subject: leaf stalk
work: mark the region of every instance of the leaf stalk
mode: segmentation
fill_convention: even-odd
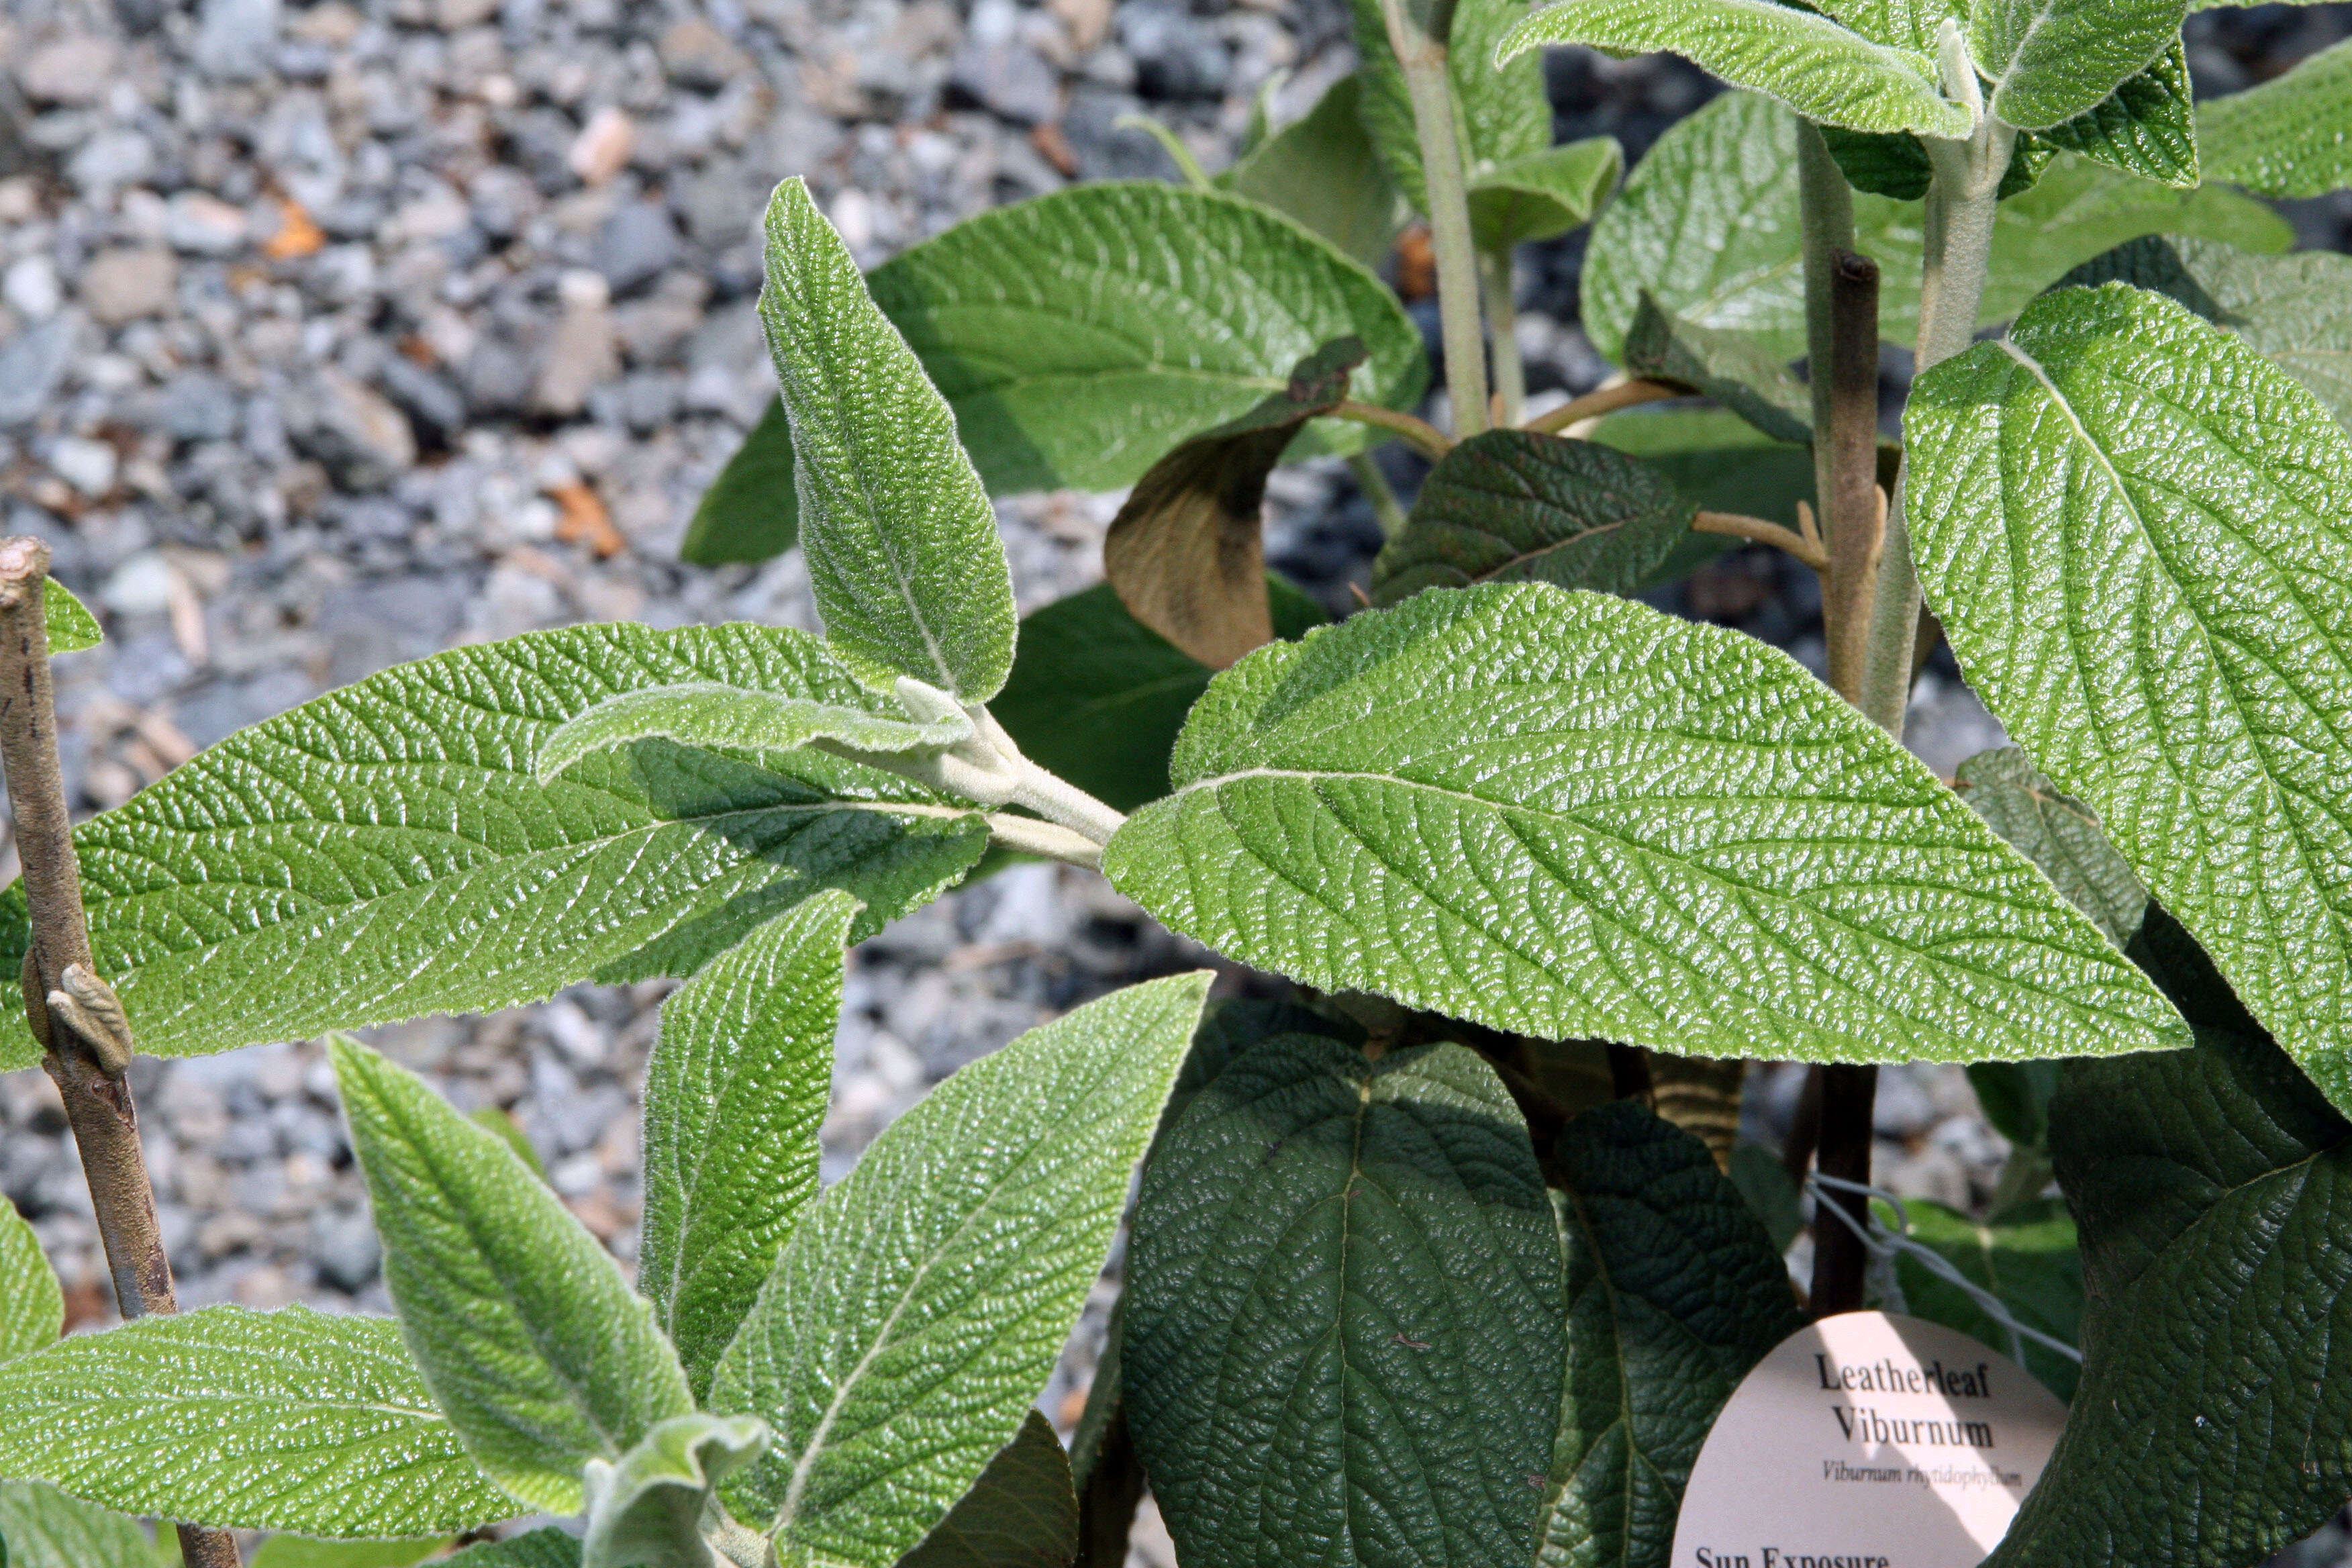
[[[1507,249],[1481,251],[1478,259],[1482,289],[1485,299],[1495,386],[1492,401],[1493,423],[1499,427],[1512,427],[1523,421],[1526,395],[1525,370],[1517,342],[1512,254]]]
[[[1402,438],[1434,461],[1443,459],[1456,443],[1434,426],[1412,415],[1347,398],[1329,410],[1329,416],[1384,429]]]
[[[1533,433],[1561,434],[1576,424],[1629,407],[1690,395],[1686,388],[1667,382],[1637,378],[1598,388],[1526,423],[1524,427]]]
[[[1382,0],[1382,12],[1391,46],[1405,77],[1422,159],[1426,206],[1437,279],[1444,365],[1455,437],[1465,439],[1488,426],[1488,388],[1477,261],[1468,215],[1465,174],[1458,140],[1446,42],[1424,30],[1409,14],[1407,0]]]
[[[1750,516],[1702,510],[1695,514],[1690,527],[1696,531],[1735,537],[1779,548],[1820,573],[1827,573],[1832,560],[1819,541],[1769,521]]]

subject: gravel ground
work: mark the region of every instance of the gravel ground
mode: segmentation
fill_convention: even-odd
[[[1156,143],[1115,121],[1139,110],[1173,123],[1211,169],[1223,164],[1262,85],[1284,71],[1278,113],[1297,114],[1352,63],[1339,0],[1190,5],[1183,0],[8,0],[0,19],[0,524],[50,540],[60,576],[103,612],[110,641],[58,669],[66,774],[84,810],[113,806],[205,743],[397,660],[577,619],[815,624],[801,560],[708,572],[675,562],[694,500],[763,405],[772,384],[755,321],[754,216],[776,179],[799,172],[866,264],[983,209],[1091,178],[1172,174]],[[1108,988],[1205,960],[1088,874],[1027,866],[952,895],[866,943],[854,958],[825,1145],[828,1179],[933,1081],[1017,1033]],[[374,1245],[319,1047],[298,1043],[137,1069],[158,1200],[184,1301],[386,1310]],[[635,1097],[665,985],[575,989],[541,1006],[379,1030],[381,1045],[470,1108],[507,1109],[543,1152],[557,1189],[623,1258],[633,1256],[640,1198]],[[110,1317],[81,1178],[44,1076],[0,1076],[0,1188],[35,1220],[85,1322]],[[1949,1202],[1981,1199],[2003,1154],[1956,1068],[1889,1072],[1880,1100],[1881,1179]],[[1363,576],[1379,532],[1343,470],[1327,464],[1278,474],[1268,544],[1276,563],[1337,605]],[[1550,66],[1562,136],[1616,133],[1634,156],[1712,89],[1680,65],[1559,52]],[[1061,495],[1005,502],[1000,512],[1024,609],[1092,582],[1115,498]],[[2208,89],[2244,86],[2352,29],[2352,6],[2200,16],[2191,61]],[[1520,333],[1537,393],[1570,395],[1605,373],[1574,323],[1580,236],[1527,257]],[[1729,556],[1675,603],[1818,657],[1818,595],[1779,557]],[[1947,667],[1922,689],[1917,745],[1944,770],[2000,734]],[[2297,204],[2305,244],[2343,246],[2352,205]],[[1786,1117],[1795,1076],[1772,1068],[1760,1100],[1768,1126]],[[1088,1372],[1081,1349],[1046,1399],[1057,1414]]]

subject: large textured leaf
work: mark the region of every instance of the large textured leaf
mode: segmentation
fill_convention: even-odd
[[[766,561],[798,542],[799,517],[790,422],[781,401],[772,399],[761,417],[702,497],[681,545],[681,558],[695,564],[710,565]]]
[[[2037,133],[2040,141],[2126,173],[2181,188],[2194,187],[2200,182],[2196,116],[2184,41],[2176,36],[2169,47],[2150,65],[2118,86],[2109,97],[2076,117]]]
[[[2126,80],[2146,68],[2177,41],[2187,9],[2186,0],[1969,0],[1967,35],[1977,67],[1993,83],[1988,107],[1994,116],[2020,129],[2041,130],[2064,122],[2099,104]]]
[[[616,1462],[590,1458],[583,1476],[588,1521],[583,1542],[583,1568],[716,1568],[716,1559],[701,1528],[713,1504],[715,1484],[764,1453],[770,1437],[764,1425],[751,1416],[720,1417],[694,1412],[663,1420]]]
[[[2305,384],[2352,432],[2352,258],[2317,250],[2284,256],[2255,255],[2211,241],[2150,236],[2128,243],[2070,272],[2058,286],[2095,287],[2105,281],[2123,281],[2166,294],[2206,319],[2233,332]]]
[[[1536,581],[1629,594],[1650,579],[1686,535],[1696,509],[1654,468],[1597,443],[1518,430],[1494,430],[1459,444],[1430,472],[1403,527],[1382,549],[1372,572],[1374,603],[1394,605],[1429,586],[1455,587],[1488,581]]]
[[[796,177],[781,184],[768,207],[761,316],[792,429],[800,535],[818,607],[831,637],[845,648],[978,703],[1000,689],[1011,665],[1016,620],[1008,563],[986,492],[958,439],[957,421],[896,328],[879,311],[846,248]]]
[[[441,1568],[581,1568],[582,1555],[580,1541],[551,1526],[502,1542],[477,1545],[446,1560]]]
[[[1338,337],[1359,335],[1370,353],[1354,395],[1368,401],[1405,407],[1418,395],[1427,373],[1420,336],[1392,295],[1364,268],[1278,213],[1231,196],[1150,183],[1101,183],[990,211],[897,257],[871,277],[874,298],[904,333],[954,410],[961,435],[992,490],[1128,487],[1181,438],[1241,415],[1286,384],[1296,363]],[[1360,426],[1309,432],[1299,450],[1358,450],[1367,440]]]
[[[1178,792],[1131,816],[1105,851],[1112,881],[1167,923],[1242,961],[1324,989],[1360,989],[1505,1030],[1556,1039],[1595,1036],[1688,1054],[1864,1061],[2098,1054],[2184,1044],[2180,1021],[2135,969],[1923,766],[1784,656],[1735,632],[1678,621],[1627,600],[1525,584],[1430,594],[1256,654],[1218,678],[1188,722],[1171,763]]]
[[[826,887],[845,887],[867,904],[869,928],[927,899],[970,867],[986,843],[984,824],[915,784],[814,752],[725,757],[647,741],[540,786],[531,771],[538,746],[562,721],[624,690],[704,680],[855,706],[874,700],[823,646],[802,633],[737,626],[663,633],[622,623],[539,633],[399,667],[234,735],[75,834],[97,962],[122,995],[143,1052],[179,1057],[442,1011],[487,1010],[544,997],[575,980],[687,973],[780,909]],[[26,937],[20,888],[0,899],[0,963],[17,963]],[[37,1059],[18,1009],[0,1009],[0,1071]]]
[[[1402,198],[1373,150],[1361,116],[1362,78],[1352,74],[1334,83],[1306,115],[1279,129],[1216,179],[1220,187],[1281,211],[1366,267],[1377,268],[1387,258],[1406,216]]]
[[[1591,220],[1613,190],[1624,166],[1622,150],[1613,137],[1595,137],[1560,145],[1499,163],[1470,181],[1467,198],[1475,244],[1486,251],[1506,251],[1519,244],[1556,237]]]
[[[1199,1017],[1210,976],[1206,972],[1146,983],[1092,1003],[961,1069],[877,1138],[851,1175],[823,1196],[791,1238],[713,1384],[713,1408],[761,1415],[777,1433],[770,1457],[721,1490],[739,1520],[774,1531],[782,1554],[887,1568],[928,1535],[1017,1432],[1047,1378],[1105,1258],[1139,1160]]]
[[[1990,1568],[2114,1568],[2150,1563],[2256,1563],[2317,1529],[2352,1491],[2352,1385],[2336,1353],[2352,1330],[2352,1127],[2264,1037],[2180,928],[2155,910],[2134,951],[2168,987],[2200,1033],[2197,1050],[2068,1066],[2053,1117],[2056,1167],[2081,1228],[2085,1360],[2071,1416],[2041,1480],[1993,1557]]]
[[[1905,1204],[1911,1238],[1938,1254],[1974,1284],[1996,1295],[2015,1321],[2071,1345],[2079,1338],[2083,1302],[2083,1270],[2074,1222],[2060,1200],[2040,1200],[1992,1220],[1981,1220],[1932,1201],[1914,1197]],[[1948,1325],[2013,1357],[2062,1400],[2072,1401],[2079,1380],[2080,1364],[2036,1341],[2012,1335],[1969,1295],[1907,1254],[1897,1258],[1895,1272],[1909,1314]],[[1883,1224],[1895,1218],[1883,1204],[1877,1207]]]
[[[69,1496],[41,1482],[0,1480],[0,1568],[151,1568],[156,1562],[156,1546],[136,1520]]]
[[[1015,1438],[992,1459],[971,1489],[915,1550],[900,1560],[900,1568],[1067,1568],[1077,1552],[1078,1510],[1069,1461],[1051,1425],[1033,1408]]]
[[[2200,127],[2208,147],[2207,177],[2235,183],[2271,196],[2313,197],[2352,185],[2352,39],[2306,58],[2283,76],[2247,91],[2208,101],[2200,114]]]
[[[645,1093],[645,1221],[638,1279],[699,1395],[763,1283],[798,1214],[817,1194],[819,1159],[818,1131],[828,1107],[844,972],[844,946],[857,910],[848,895],[831,892],[777,918],[707,967],[663,1005],[660,1037],[647,1063]]]
[[[1496,64],[1496,49],[1502,39],[1528,13],[1527,0],[1457,0],[1448,10],[1448,72],[1457,110],[1458,143],[1466,175],[1474,181],[1485,172],[1546,150],[1552,145],[1552,118],[1539,59],[1530,55]],[[1349,0],[1362,89],[1359,110],[1378,155],[1414,211],[1427,213],[1421,153],[1406,81],[1389,38],[1381,0]]]
[[[323,1315],[298,1306],[264,1313],[225,1305],[178,1316],[150,1317],[100,1333],[78,1335],[0,1368],[0,1473],[42,1479],[111,1508],[230,1527],[294,1531],[316,1535],[417,1536],[467,1530],[523,1510],[491,1486],[467,1458],[388,1319]]]
[[[37,1235],[5,1196],[0,1196],[0,1363],[53,1344],[63,1331],[64,1304],[59,1282],[46,1258]]]
[[[2004,839],[2037,866],[2070,902],[2088,915],[2117,949],[2126,946],[2142,923],[2148,894],[2101,832],[2094,812],[2061,792],[2034,768],[2022,749],[2005,747],[1980,753],[1959,765],[1954,784],[1969,805]]]
[[[1130,1257],[1122,1365],[1131,1427],[1162,1511],[1188,1568],[1230,1568],[1293,1559],[1307,1542],[1319,1563],[1484,1565],[1528,1562],[1554,1427],[1563,1344],[1561,1266],[1547,1199],[1520,1116],[1491,1068],[1458,1045],[1421,1047],[1373,1062],[1321,1036],[1283,1035],[1255,1045],[1203,1088],[1161,1142],[1146,1172]]]
[[[250,1557],[247,1568],[409,1568],[441,1551],[449,1543],[443,1537],[404,1540],[322,1540],[289,1534],[270,1536]]]
[[[634,1447],[657,1422],[694,1411],[694,1402],[674,1352],[655,1323],[652,1305],[635,1294],[602,1246],[499,1138],[461,1116],[414,1076],[345,1037],[334,1037],[330,1048],[358,1158],[368,1178],[388,1287],[399,1311],[403,1336],[427,1385],[478,1465],[511,1495],[553,1513],[582,1507],[581,1468],[588,1459],[615,1459]]]
[[[1107,584],[1045,605],[1024,620],[1013,675],[990,710],[1032,761],[1124,812],[1169,793],[1168,759],[1184,718],[1214,673],[1133,617]],[[1276,635],[1294,640],[1329,618],[1326,611],[1278,577],[1268,577],[1268,595]]]
[[[1785,1268],[1759,1219],[1701,1142],[1629,1100],[1587,1111],[1560,1135],[1556,1156],[1566,1187],[1554,1197],[1567,1263],[1568,1357],[1534,1562],[1541,1568],[1665,1567],[1684,1485],[1714,1418],[1745,1373],[1771,1348],[1801,1325]]]
[[[1943,97],[1932,58],[1874,42],[1826,16],[1763,0],[1682,0],[1665,6],[1644,0],[1560,0],[1536,12],[1512,29],[1501,47],[1502,58],[1544,45],[1574,44],[1636,53],[1668,51],[1686,57],[1728,82],[1772,97],[1818,122],[1870,132],[1910,131],[1948,139],[1967,138],[1973,126],[1969,110]]]
[[[54,578],[43,577],[44,608],[50,654],[55,655],[84,650],[103,642],[103,633],[95,618],[83,604]]]
[[[1696,326],[1679,319],[1643,291],[1622,349],[1627,369],[1635,374],[1668,380],[1694,389],[1737,414],[1773,440],[1807,445],[1812,440],[1810,393],[1785,363],[1757,342],[1738,331]]]
[[[2113,286],[2053,293],[2027,310],[2006,342],[1982,345],[1921,379],[1909,402],[1910,515],[1921,574],[1969,681],[2056,785],[2086,802],[2147,886],[2202,942],[2252,1010],[2329,1093],[2352,1104],[2352,1059],[2345,1050],[2352,966],[2352,579],[2341,569],[2352,534],[2352,441],[2306,390],[2251,349],[2158,294]]]

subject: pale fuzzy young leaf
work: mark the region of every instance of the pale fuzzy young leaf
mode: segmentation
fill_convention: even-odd
[[[589,1459],[583,1478],[587,1520],[582,1552],[582,1568],[715,1568],[716,1560],[702,1531],[717,1482],[757,1459],[768,1447],[770,1434],[762,1422],[750,1416],[723,1417],[694,1413],[660,1421],[617,1462]]]
[[[1826,0],[1818,9],[1874,42],[1933,58],[1937,54],[1939,31],[1945,19],[1964,15],[1965,5],[1956,0]]]
[[[1773,440],[1801,445],[1812,441],[1810,392],[1783,362],[1759,342],[1737,331],[1694,325],[1665,310],[1644,290],[1624,343],[1625,367],[1634,374],[1668,380],[1694,389],[1737,414]]]
[[[781,400],[772,399],[761,418],[702,497],[680,548],[681,559],[697,565],[765,562],[798,542],[799,515],[790,423]]]
[[[2073,1345],[2079,1342],[2084,1299],[2083,1268],[2075,1226],[2062,1199],[2038,1200],[1993,1220],[1981,1220],[1932,1201],[1915,1197],[1905,1203],[1910,1237],[1945,1258],[1970,1281],[1998,1297],[2019,1323]],[[1895,1272],[1909,1314],[1946,1325],[2010,1354],[2063,1401],[2072,1401],[2080,1377],[2080,1363],[2035,1341],[2012,1335],[1972,1297],[1907,1254],[1895,1260]],[[1874,1205],[1882,1223],[1893,1226],[1895,1216],[1884,1203]]]
[[[899,1568],[1067,1568],[1077,1554],[1079,1517],[1070,1463],[1051,1425],[1033,1407],[1013,1441],[992,1459],[972,1488],[915,1549],[899,1561]]]
[[[1516,160],[1541,153],[1552,145],[1552,117],[1539,58],[1530,55],[1496,65],[1496,52],[1504,37],[1529,13],[1527,0],[1459,0],[1450,8],[1448,72],[1457,110],[1461,157],[1469,178]],[[1360,111],[1376,152],[1413,211],[1425,214],[1427,205],[1421,154],[1407,84],[1389,37],[1381,0],[1350,0],[1362,91]]]
[[[1129,1183],[1198,1020],[1211,975],[1204,972],[1146,983],[1097,1000],[962,1068],[879,1136],[849,1177],[825,1193],[795,1231],[712,1384],[713,1408],[760,1415],[777,1434],[769,1458],[721,1489],[738,1520],[773,1531],[781,1556],[887,1568],[929,1534],[1018,1431],[1049,1374],[1107,1256]]]
[[[987,494],[958,439],[957,420],[898,330],[877,306],[846,248],[796,176],[779,185],[768,206],[761,312],[792,431],[801,542],[818,607],[831,638],[846,649],[977,703],[995,694],[1011,667],[1016,619],[1008,563]]]
[[[436,1568],[582,1568],[582,1542],[555,1527],[547,1527],[502,1542],[476,1545],[439,1563]]]
[[[2199,119],[2208,151],[2206,177],[2242,184],[2263,195],[2284,197],[2315,197],[2352,185],[2352,40],[2343,41],[2304,60],[2284,75],[2243,92],[2206,101]]]
[[[1988,105],[1990,114],[2021,130],[2040,131],[2061,124],[2094,108],[2131,78],[2147,68],[2178,41],[2188,0],[1969,0],[1966,34],[1977,68],[1992,85]]]
[[[603,1247],[499,1138],[465,1119],[415,1076],[346,1037],[332,1037],[330,1050],[357,1156],[368,1181],[389,1289],[415,1365],[478,1466],[511,1496],[551,1512],[576,1512],[582,1505],[582,1465],[626,1454],[658,1422],[694,1411],[694,1398],[649,1303],[635,1294]]]
[[[7,1568],[151,1568],[156,1561],[156,1547],[139,1521],[77,1499],[38,1481],[0,1480],[0,1564]]]
[[[1552,1194],[1565,1255],[1569,1353],[1539,1519],[1536,1568],[1599,1568],[1604,1564],[1665,1566],[1684,1486],[1714,1419],[1748,1369],[1801,1323],[1778,1250],[1739,1190],[1719,1171],[1705,1144],[1631,1100],[1618,1100],[1579,1116],[1559,1137],[1555,1155],[1566,1188]]]
[[[2152,236],[2131,242],[2070,272],[2056,287],[2095,287],[2105,281],[2121,281],[2165,294],[2234,334],[2302,382],[2352,433],[2352,258],[2327,252],[2299,252],[2285,256],[2259,256],[2210,241]]]
[[[82,603],[53,577],[44,577],[44,607],[50,653],[54,655],[80,651],[102,643],[104,635],[97,620]]]
[[[37,1234],[5,1195],[0,1195],[0,1363],[55,1344],[63,1331],[64,1306],[61,1286],[45,1256]]]
[[[1278,130],[1216,178],[1220,187],[1283,212],[1362,265],[1376,269],[1386,261],[1407,216],[1402,198],[1375,153],[1361,116],[1362,77],[1357,73],[1336,81],[1307,114]]]
[[[713,963],[663,1004],[659,1037],[646,1067],[645,1092],[645,1222],[637,1279],[673,1342],[698,1396],[751,1306],[801,1211],[817,1194],[820,1150],[817,1134],[829,1105],[834,1046],[841,1004],[845,944],[858,909],[847,895],[831,892],[769,922]]]
[[[1392,294],[1368,269],[1284,216],[1234,196],[1151,183],[1104,182],[987,212],[894,258],[869,279],[875,299],[902,331],[954,410],[961,435],[992,490],[1127,488],[1181,438],[1244,413],[1286,384],[1293,364],[1332,340],[1352,334],[1365,341],[1370,358],[1353,385],[1360,400],[1409,408],[1424,384],[1428,366],[1419,332]],[[1292,453],[1360,450],[1370,438],[1360,426],[1312,426]]]
[[[2085,802],[2155,897],[2199,938],[2253,1013],[2330,1096],[2352,1105],[2352,1060],[2344,1048],[2352,984],[2352,579],[2341,570],[2352,529],[2352,441],[2309,393],[2252,350],[2158,294],[2111,285],[2050,294],[2023,314],[2008,340],[1973,349],[1920,380],[1906,412],[1911,527],[1921,575],[1969,682],[2056,785]]]
[[[262,1544],[250,1557],[246,1568],[408,1568],[434,1555],[448,1544],[446,1538],[437,1537],[406,1540],[324,1540],[278,1533]]]
[[[888,753],[944,750],[971,737],[972,723],[960,713],[927,721],[914,719],[883,699],[854,706],[712,682],[695,682],[642,689],[609,698],[562,723],[541,742],[533,763],[536,776],[544,784],[583,757],[654,737],[700,749],[752,752],[793,751],[820,740],[837,742],[859,751]]]
[[[1774,98],[1817,122],[1871,132],[1910,131],[1948,139],[1966,139],[1973,126],[1969,109],[1943,97],[1932,58],[1876,43],[1826,16],[1763,0],[1681,0],[1671,7],[1645,0],[1560,0],[1532,14],[1507,35],[1496,58],[1504,60],[1543,45],[1574,44],[1633,53],[1671,52],[1690,59],[1727,82]]]
[[[1567,143],[1501,163],[1470,180],[1467,197],[1475,244],[1488,252],[1506,251],[1519,244],[1557,237],[1591,220],[1612,192],[1623,169],[1622,149],[1613,137],[1603,136]]]
[[[487,1010],[543,998],[574,981],[687,973],[768,917],[824,888],[844,887],[866,904],[872,927],[927,900],[970,868],[988,841],[977,816],[910,782],[811,751],[731,759],[646,741],[541,786],[531,763],[551,731],[610,696],[642,688],[707,680],[856,708],[873,700],[841,662],[806,633],[740,626],[661,631],[620,623],[536,633],[393,668],[230,737],[75,834],[97,964],[121,993],[144,1053],[181,1057],[444,1011]],[[27,930],[21,886],[0,897],[0,963],[20,962]],[[19,1009],[0,1010],[0,1071],[38,1060]]]
[[[1683,622],[1622,598],[1519,584],[1428,594],[1255,654],[1216,679],[1190,719],[1171,763],[1177,793],[1133,815],[1104,851],[1105,874],[1165,923],[1236,959],[1326,990],[1361,989],[1496,1028],[1553,1039],[1595,1037],[1688,1054],[1853,1061],[2032,1058],[2168,1047],[2186,1042],[2182,1024],[2140,973],[1926,768],[1785,656],[1730,630]]]
[[[2200,184],[2197,119],[2184,40],[2176,37],[2168,49],[2144,69],[2124,81],[2109,97],[2075,118],[2033,134],[2039,141],[2126,173],[2183,189]]]
[[[1371,574],[1374,604],[1392,605],[1429,587],[1454,588],[1485,582],[1536,581],[1629,594],[1651,579],[1686,535],[1696,508],[1644,463],[1593,442],[1520,430],[1494,430],[1459,444],[1430,472],[1402,529],[1381,549]]]
[[[1192,1568],[1234,1568],[1284,1560],[1298,1542],[1318,1542],[1317,1562],[1346,1565],[1410,1562],[1461,1568],[1529,1561],[1540,1479],[1551,1448],[1564,1343],[1560,1258],[1543,1184],[1518,1111],[1491,1068],[1459,1045],[1420,1047],[1371,1061],[1321,1036],[1283,1035],[1261,1042],[1234,1060],[1194,1099],[1161,1142],[1145,1173],[1129,1261],[1122,1371],[1131,1430],[1182,1562]]]
[[[281,1530],[324,1536],[417,1536],[467,1530],[523,1511],[489,1484],[468,1459],[388,1319],[323,1315],[298,1306],[264,1313],[223,1305],[181,1315],[145,1318],[102,1332],[78,1335],[0,1367],[0,1473],[43,1479],[109,1507],[232,1528]]]

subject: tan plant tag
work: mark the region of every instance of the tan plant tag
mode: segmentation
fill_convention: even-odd
[[[1997,1544],[2047,1460],[2066,1416],[2064,1405],[2016,1363],[1961,1332],[1923,1320],[1871,1311],[1838,1315],[1811,1324],[1781,1342],[1741,1381],[1706,1439],[1685,1491],[1671,1556],[1672,1568],[1974,1568]]]

